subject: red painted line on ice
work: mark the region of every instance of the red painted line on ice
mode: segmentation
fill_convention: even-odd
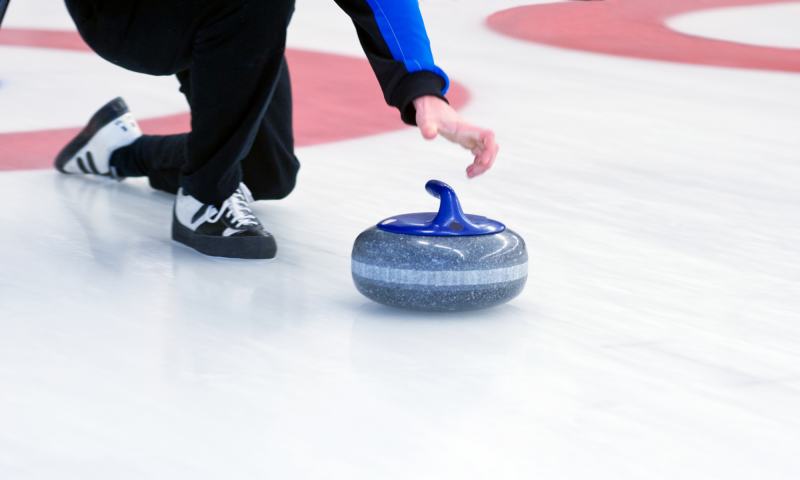
[[[382,92],[366,59],[303,50],[289,49],[286,54],[292,77],[294,126],[296,146],[307,146],[373,135],[405,128],[396,110],[385,105]],[[79,132],[81,127],[72,128],[0,134],[0,170],[12,170],[50,168],[57,152]],[[76,32],[11,29],[1,29],[0,34],[0,45],[7,45],[82,51],[91,51]],[[169,134],[190,131],[190,113],[140,120],[143,131],[149,134]],[[456,109],[464,106],[470,97],[466,88],[456,82],[452,82],[447,98]],[[98,106],[87,106],[87,121],[93,110]]]
[[[40,30],[28,29],[3,28],[0,32],[0,45],[48,48],[64,50],[91,51],[77,32],[71,31]]]
[[[664,23],[667,18],[683,13],[712,8],[786,2],[797,0],[607,0],[600,2],[572,2],[523,6],[499,12],[490,16],[487,21],[490,28],[505,35],[533,42],[578,50],[647,59],[706,65],[791,72],[800,72],[800,50],[784,48],[754,46],[690,36],[669,29]]]

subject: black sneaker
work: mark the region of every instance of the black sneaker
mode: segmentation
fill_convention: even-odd
[[[277,248],[275,240],[264,228],[248,206],[253,200],[251,193],[241,182],[239,187],[228,199],[224,201],[219,209],[212,205],[203,204],[190,195],[186,195],[181,188],[177,194],[174,210],[172,233],[173,240],[180,242],[206,255],[231,258],[254,259],[266,259],[275,257]]]
[[[91,174],[114,178],[121,181],[124,177],[117,176],[116,169],[109,164],[112,153],[117,149],[129,145],[142,135],[141,130],[129,110],[123,99],[118,97],[104,106],[93,115],[88,124],[59,154],[55,161],[55,167],[61,172],[67,174]]]

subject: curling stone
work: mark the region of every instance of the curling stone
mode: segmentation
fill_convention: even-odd
[[[426,184],[426,190],[441,201],[438,213],[415,213],[389,217],[361,233],[355,241],[352,253],[351,271],[356,288],[369,299],[388,306],[423,311],[459,311],[481,309],[505,303],[521,293],[527,280],[527,252],[523,239],[501,223],[481,216],[464,214],[454,190],[442,181],[432,180]]]

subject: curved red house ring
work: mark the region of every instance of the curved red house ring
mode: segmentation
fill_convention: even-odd
[[[287,49],[286,55],[292,75],[293,99],[293,118],[296,146],[306,146],[362,137],[398,130],[405,128],[397,111],[383,103],[383,94],[366,59],[304,50]],[[82,126],[71,128],[26,132],[0,133],[0,170],[12,170],[52,168],[56,153],[79,132]],[[81,51],[91,51],[76,32],[3,28],[0,32],[0,45],[19,46]],[[190,113],[139,120],[144,132],[150,134],[168,134],[184,132],[190,130]],[[469,94],[465,87],[452,81],[447,98],[457,110],[468,102]],[[86,121],[98,106],[87,106]]]
[[[669,29],[664,23],[667,18],[683,13],[712,8],[762,4],[787,3],[791,0],[607,0],[599,2],[571,2],[523,6],[495,13],[488,18],[488,27],[500,33],[527,41],[577,50],[637,58],[716,66],[794,72],[800,72],[800,50],[794,49],[753,46],[690,36]]]

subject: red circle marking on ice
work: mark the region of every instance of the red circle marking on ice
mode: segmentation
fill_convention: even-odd
[[[286,54],[292,76],[295,146],[307,146],[373,135],[402,129],[406,126],[400,121],[398,112],[384,103],[382,92],[366,59],[288,48]],[[52,168],[56,153],[77,134],[82,127],[13,133],[0,133],[0,170],[14,170]],[[91,51],[76,32],[14,29],[1,29],[0,34],[0,45],[20,46],[82,51]],[[143,131],[148,134],[169,134],[190,131],[190,113],[139,120]],[[452,82],[447,98],[455,109],[462,108],[469,99],[469,92],[460,84]],[[91,113],[91,107],[87,107],[87,120]]]
[[[678,14],[713,8],[773,3],[787,3],[794,0],[608,0],[597,2],[574,2],[534,5],[512,8],[491,15],[487,21],[489,28],[506,35],[533,42],[572,49],[638,58],[717,66],[792,72],[800,72],[800,50],[784,48],[753,46],[686,35],[670,29],[665,25],[665,20]]]

